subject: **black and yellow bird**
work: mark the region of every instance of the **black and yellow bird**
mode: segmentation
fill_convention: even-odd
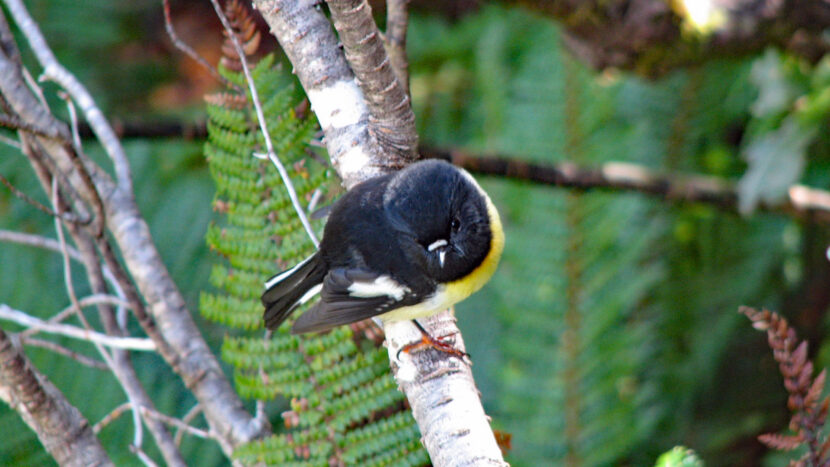
[[[423,331],[415,319],[435,314],[457,303],[482,287],[494,273],[504,247],[504,235],[498,212],[487,195],[467,172],[442,161],[428,160],[412,164],[400,171],[373,178],[356,185],[333,205],[319,250],[301,263],[269,279],[261,301],[265,307],[264,319],[268,329],[275,329],[299,306],[320,293],[321,300],[297,319],[292,328],[294,334],[322,331],[375,316],[384,321],[412,320]]]

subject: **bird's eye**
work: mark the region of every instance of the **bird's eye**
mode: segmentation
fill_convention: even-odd
[[[460,228],[460,221],[456,218],[454,218],[451,222],[451,230],[453,233],[458,232],[458,231]]]

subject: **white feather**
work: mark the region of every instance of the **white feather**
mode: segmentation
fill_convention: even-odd
[[[352,297],[366,298],[384,296],[388,296],[400,301],[407,292],[411,292],[409,288],[398,283],[388,276],[380,276],[371,282],[355,282],[350,285],[348,291]]]
[[[298,301],[296,306],[302,305],[315,296],[321,291],[324,284],[320,283],[308,290]]]
[[[448,245],[448,241],[444,239],[439,239],[429,245],[427,249],[430,253],[431,252],[438,248]]]
[[[268,280],[265,284],[265,288],[269,289],[289,276],[295,272],[301,267],[312,259],[313,255],[312,255],[293,267],[274,276]]]

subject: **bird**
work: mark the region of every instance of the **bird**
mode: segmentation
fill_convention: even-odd
[[[505,238],[499,213],[487,194],[467,171],[440,160],[424,160],[409,165],[401,170],[371,178],[356,185],[333,204],[317,251],[293,267],[268,279],[261,297],[266,328],[274,331],[300,306],[320,294],[320,300],[296,319],[290,331],[294,334],[322,332],[338,326],[376,317],[382,322],[411,320],[426,337],[430,337],[417,320],[445,310],[480,289],[494,275],[504,247]]]

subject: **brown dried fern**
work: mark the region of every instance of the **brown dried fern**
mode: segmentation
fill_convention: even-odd
[[[816,378],[812,378],[813,364],[807,357],[807,342],[803,340],[799,343],[794,329],[790,327],[786,319],[773,312],[766,310],[759,311],[748,307],[741,307],[739,311],[750,319],[754,328],[767,332],[769,345],[784,377],[784,385],[789,395],[787,405],[792,414],[789,424],[789,429],[796,434],[791,435],[775,434],[764,434],[759,436],[759,441],[774,449],[783,450],[792,450],[803,445],[809,450],[799,459],[790,463],[791,466],[830,466],[830,459],[827,454],[830,449],[830,438],[822,438],[822,432],[827,416],[830,397],[821,398],[826,378],[826,370],[822,370]]]
[[[247,58],[252,57],[259,49],[261,39],[261,35],[249,10],[238,0],[230,0],[225,5],[224,10],[226,15],[235,35],[236,35]],[[233,71],[238,72],[242,71],[242,65],[236,50],[230,38],[228,31],[224,31],[225,39],[222,45],[222,57],[219,63],[226,68]]]

